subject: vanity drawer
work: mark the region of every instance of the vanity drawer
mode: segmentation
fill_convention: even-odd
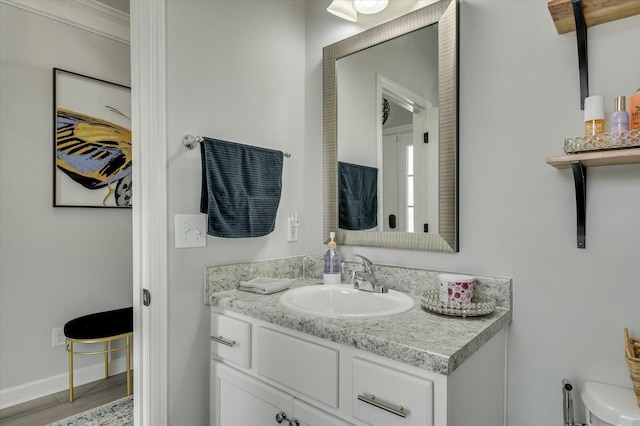
[[[213,312],[211,313],[210,336],[210,346],[211,354],[216,357],[221,359],[230,361],[242,367],[250,368],[250,362],[251,352],[250,348],[251,334],[251,324]]]
[[[257,370],[259,374],[334,408],[338,407],[338,369],[339,351],[330,348],[265,328],[259,327],[257,331],[257,346],[256,350],[257,362]]]
[[[352,413],[353,417],[375,426],[394,426],[398,425],[409,426],[433,426],[433,382],[427,379],[415,376],[375,363],[354,356],[352,360]]]

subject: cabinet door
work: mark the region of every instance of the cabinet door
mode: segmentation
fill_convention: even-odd
[[[276,415],[283,412],[289,415],[292,411],[292,397],[247,375],[234,370],[223,364],[213,362],[211,366],[212,370],[212,404],[211,409],[216,411],[211,414],[212,426],[225,426],[254,425],[259,426],[278,425]]]
[[[293,406],[294,419],[298,420],[301,426],[352,426],[352,424],[344,421],[297,399],[294,399]]]

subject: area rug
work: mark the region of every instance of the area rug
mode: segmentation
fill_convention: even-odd
[[[129,426],[133,425],[133,396],[129,396],[104,405],[78,414],[53,423],[47,426]]]

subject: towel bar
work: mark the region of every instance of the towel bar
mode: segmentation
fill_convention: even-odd
[[[184,146],[190,150],[194,150],[197,145],[197,144],[202,142],[204,137],[187,134],[182,138],[182,142]],[[285,152],[283,152],[283,156],[289,158],[291,158],[291,153]]]

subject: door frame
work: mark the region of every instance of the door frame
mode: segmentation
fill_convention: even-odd
[[[130,1],[132,116],[133,152],[133,281],[134,327],[134,426],[167,426],[168,382],[167,260],[168,254],[167,194],[166,113],[166,0]],[[150,292],[151,302],[149,306],[143,305],[143,292],[146,288]]]
[[[380,73],[376,73],[376,117],[383,117],[383,99],[385,98],[390,101],[412,113],[412,129],[414,146],[419,145],[424,126],[423,121],[425,121],[424,112],[431,104],[426,98],[412,91],[393,80]],[[381,120],[378,120],[376,126],[376,145],[377,165],[379,172],[378,178],[380,183],[384,180],[383,167],[383,143],[384,131]],[[384,185],[378,184],[378,201],[379,205],[383,205],[384,201],[384,193],[383,189]],[[378,209],[378,223],[383,224],[385,219],[383,209]],[[406,226],[406,211],[403,215],[403,226]]]

